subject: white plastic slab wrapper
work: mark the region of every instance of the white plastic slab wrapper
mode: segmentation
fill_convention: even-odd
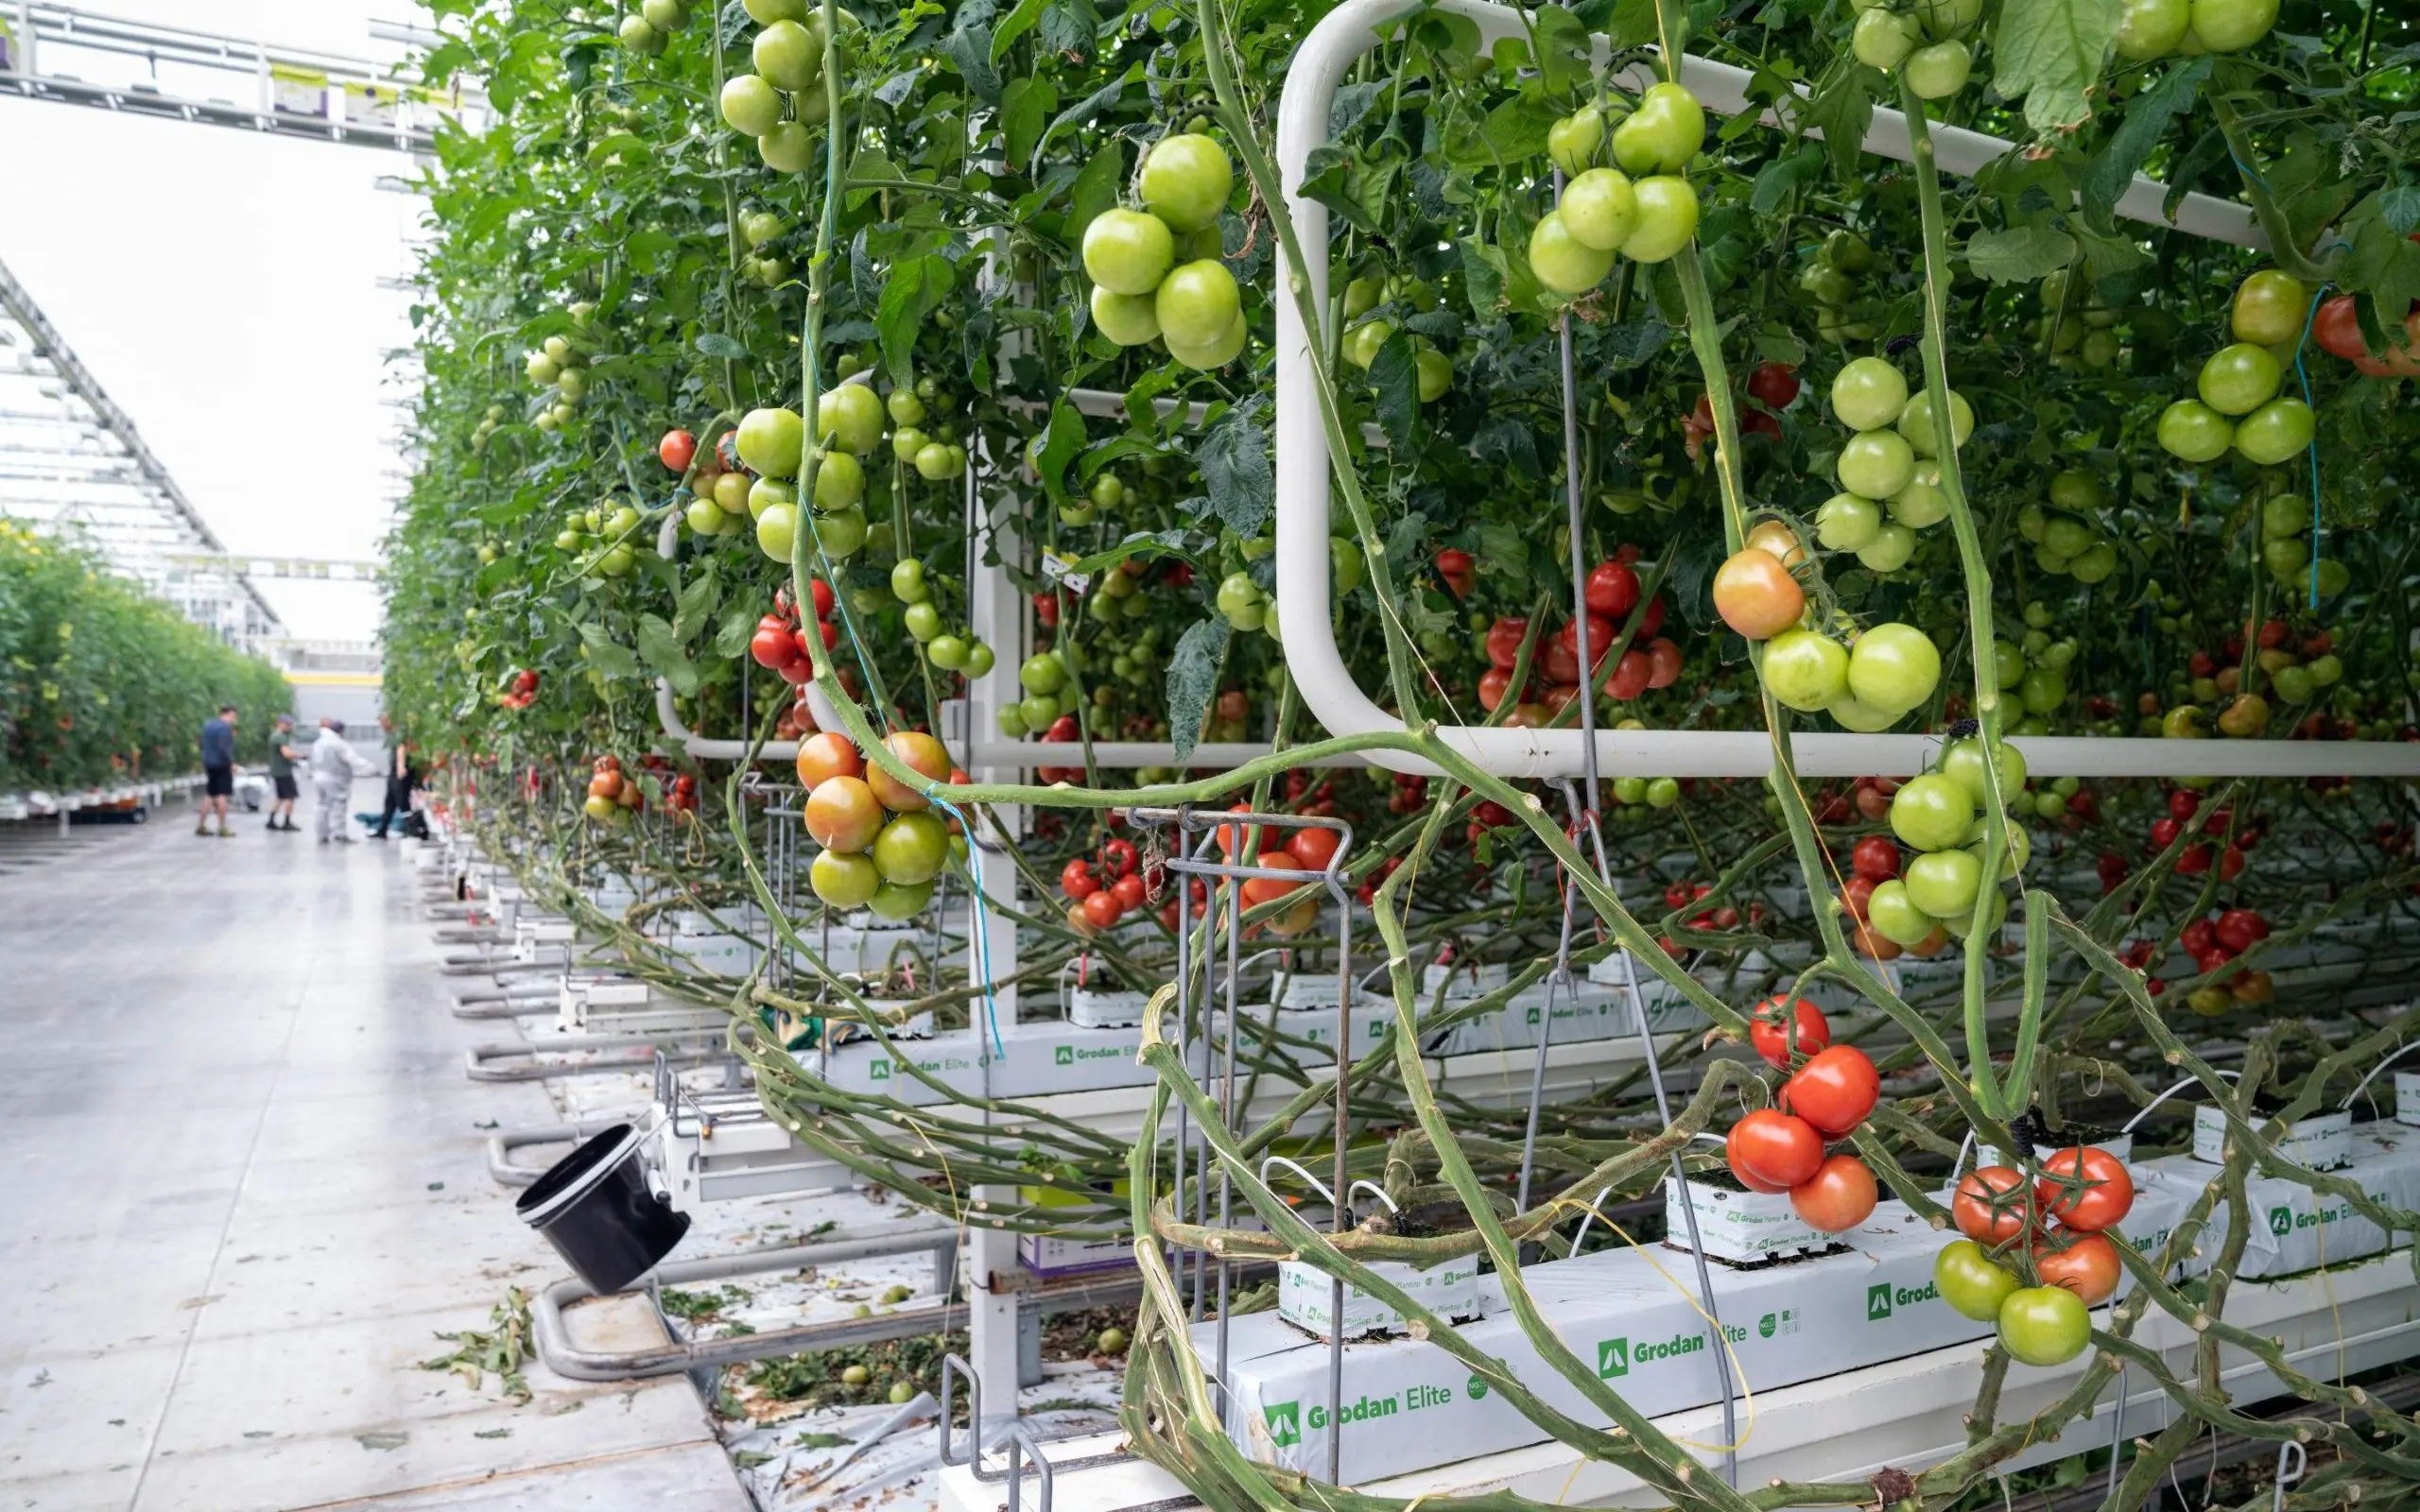
[[[2295,1123],[2283,1139],[2275,1142],[2279,1154],[2315,1170],[2331,1170],[2344,1165],[2352,1157],[2348,1138],[2353,1125],[2350,1112],[2342,1109],[2314,1115]],[[2204,1104],[2195,1108],[2192,1157],[2209,1164],[2222,1164],[2230,1127],[2223,1113],[2212,1105]]]
[[[1836,1236],[1816,1230],[1799,1218],[1787,1193],[1769,1194],[1737,1190],[1692,1179],[1687,1182],[1703,1253],[1710,1258],[1737,1263],[1749,1263],[1824,1253],[1842,1242]],[[1664,1184],[1667,1245],[1685,1252],[1689,1228],[1676,1185],[1668,1179]]]
[[[1236,1317],[1231,1324],[1229,1435],[1253,1458],[1324,1477],[1330,1435],[1340,1435],[1342,1479],[1353,1485],[1545,1440],[1544,1433],[1432,1342],[1394,1338],[1344,1345],[1342,1393],[1330,1410],[1327,1372],[1331,1345],[1307,1338],[1280,1315]],[[1714,1274],[1715,1299],[1741,1378],[1760,1391],[1983,1336],[1987,1327],[1962,1317],[1939,1299],[1930,1268],[1943,1238],[1892,1202],[1852,1238],[1864,1248],[1794,1264]],[[1625,1248],[1531,1267],[1524,1280],[1562,1339],[1634,1406],[1651,1416],[1709,1404],[1722,1396],[1712,1330],[1672,1258]],[[1595,1424],[1608,1419],[1539,1359],[1512,1316],[1495,1311],[1461,1333],[1556,1408]],[[1215,1325],[1195,1332],[1205,1360],[1215,1349]]]
[[[2406,1125],[2420,1126],[2420,1073],[2398,1071],[2394,1077],[2395,1121]]]
[[[1422,1270],[1401,1262],[1375,1262],[1368,1268],[1406,1292],[1431,1313],[1457,1322],[1480,1316],[1478,1261],[1466,1256]],[[1279,1265],[1279,1316],[1322,1339],[1334,1336],[1331,1314],[1336,1293],[1333,1280],[1305,1263],[1288,1260]],[[1390,1304],[1349,1284],[1344,1289],[1344,1335],[1349,1338],[1406,1332],[1406,1318]]]
[[[1515,993],[1500,1011],[1458,1024],[1448,1031],[1433,1053],[1453,1056],[1536,1046],[1551,1001],[1550,1043],[1563,1044],[1601,1040],[1634,1035],[1638,1028],[1625,991],[1586,977],[1550,989],[1542,982]]]

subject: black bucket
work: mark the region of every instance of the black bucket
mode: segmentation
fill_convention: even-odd
[[[600,1295],[617,1293],[659,1263],[686,1233],[692,1221],[648,1189],[640,1154],[641,1139],[634,1126],[623,1123],[597,1134],[543,1174],[515,1202],[516,1213],[545,1237],[591,1290]]]

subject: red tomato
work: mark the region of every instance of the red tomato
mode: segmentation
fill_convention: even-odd
[[[1060,882],[1063,892],[1072,899],[1081,902],[1101,891],[1101,883],[1094,876],[1090,861],[1079,858],[1068,861],[1062,871]]]
[[[1757,1008],[1751,1029],[1751,1043],[1760,1057],[1774,1067],[1789,1070],[1789,1035],[1794,1031],[1799,1055],[1809,1057],[1825,1049],[1829,1043],[1828,1022],[1816,1005],[1804,998],[1790,999],[1776,993]]]
[[[1779,421],[1772,414],[1762,409],[1742,409],[1737,416],[1739,431],[1743,438],[1760,436],[1772,440],[1779,440],[1783,435]]]
[[[1448,577],[1461,577],[1475,571],[1475,560],[1469,553],[1456,548],[1450,548],[1437,553],[1436,565],[1440,573]]]
[[[1119,837],[1113,837],[1102,846],[1102,861],[1114,875],[1121,877],[1132,874],[1137,869],[1139,856],[1132,841]]]
[[[2325,301],[2313,321],[2312,334],[2317,343],[2331,353],[2348,361],[2366,357],[2366,348],[2359,327],[2355,295],[2342,294]]]
[[[1952,1216],[1962,1235],[1990,1249],[2014,1239],[2026,1230],[2028,1224],[2027,1205],[2021,1196],[2008,1198],[2007,1194],[2019,1193],[2025,1184],[2021,1173],[2006,1165],[1979,1168],[1961,1180],[1952,1202]]]
[[[1665,621],[1666,606],[1660,595],[1649,600],[1636,634],[1636,639],[1650,639],[1657,635]]]
[[[2036,1184],[2035,1202],[2071,1229],[2093,1233],[2109,1228],[2122,1220],[2134,1201],[2134,1185],[2123,1162],[2106,1151],[2085,1145],[2060,1150],[2044,1162],[2044,1178]]]
[[[1677,681],[1683,669],[1683,658],[1679,647],[1669,639],[1658,637],[1648,644],[1649,669],[1648,685],[1649,689],[1663,689]]]
[[[1876,885],[1875,880],[1853,874],[1843,885],[1842,901],[1852,918],[1861,924],[1865,923],[1867,903]]]
[[[1216,840],[1223,854],[1230,858],[1237,857],[1250,837],[1242,833],[1237,826],[1220,825],[1216,832]],[[1282,837],[1277,827],[1263,825],[1256,828],[1261,853],[1265,857],[1280,846]],[[1228,812],[1240,813],[1249,811],[1248,802],[1237,802]]]
[[[1123,910],[1129,911],[1142,908],[1147,901],[1147,889],[1145,882],[1139,875],[1129,873],[1118,878],[1109,890]]]
[[[1617,623],[1628,616],[1638,601],[1640,585],[1635,573],[1625,563],[1609,560],[1599,564],[1589,573],[1584,585],[1584,596],[1588,610]]]
[[[1106,929],[1115,925],[1123,915],[1124,909],[1118,899],[1109,891],[1095,890],[1082,900],[1081,908],[1086,920],[1097,929]]]
[[[1496,620],[1486,633],[1484,646],[1491,666],[1509,671],[1515,665],[1522,643],[1528,633],[1529,627],[1527,619],[1522,617],[1501,617]]]
[[[1624,701],[1635,698],[1649,689],[1652,674],[1652,664],[1647,652],[1633,648],[1623,654],[1607,682],[1607,691],[1615,699]]]
[[[828,619],[833,612],[836,602],[834,591],[828,582],[821,578],[810,579],[810,594],[817,620]]]
[[[1816,1055],[1786,1082],[1781,1098],[1792,1111],[1827,1135],[1842,1135],[1852,1130],[1872,1111],[1879,1097],[1878,1074],[1867,1055],[1852,1046],[1832,1046]]]
[[[1878,1200],[1877,1184],[1870,1170],[1855,1156],[1841,1153],[1824,1160],[1810,1178],[1789,1189],[1792,1208],[1802,1221],[1821,1232],[1839,1233],[1854,1228],[1870,1217]]]
[[[697,446],[694,437],[685,430],[674,429],[666,433],[660,441],[658,451],[659,457],[664,466],[677,473],[686,473],[696,454]]]
[[[863,758],[847,736],[836,731],[822,731],[808,736],[801,741],[795,764],[801,784],[811,790],[833,777],[861,777],[864,770]]]
[[[2097,1305],[2114,1295],[2120,1278],[2122,1264],[2113,1243],[2102,1232],[2074,1232],[2056,1229],[2035,1245],[2034,1269],[2043,1285],[2060,1287],[2073,1292],[2088,1306]]]
[[[1744,1184],[1760,1183],[1754,1189],[1770,1192],[1787,1190],[1813,1177],[1824,1162],[1822,1136],[1803,1119],[1771,1108],[1759,1108],[1745,1115],[1734,1126],[1725,1143],[1733,1171]]]
[[[1340,847],[1341,837],[1339,832],[1322,828],[1310,828],[1294,832],[1286,849],[1306,870],[1324,871]]]
[[[1056,628],[1060,622],[1060,608],[1056,591],[1038,592],[1031,596],[1031,602],[1037,623],[1046,628]]]
[[[750,643],[750,657],[767,669],[779,669],[798,658],[798,647],[795,635],[778,615],[763,616]]]
[[[1283,898],[1302,886],[1301,883],[1273,878],[1253,878],[1243,882],[1242,900],[1247,907]],[[1258,857],[1256,865],[1265,868],[1289,870],[1301,869],[1301,863],[1288,851],[1274,849],[1266,850]]]
[[[1888,836],[1869,835],[1858,841],[1852,852],[1852,866],[1855,875],[1877,884],[1899,876],[1900,855],[1896,845]]]
[[[1482,710],[1492,713],[1500,705],[1510,688],[1511,673],[1505,669],[1492,666],[1479,677],[1478,690]]]
[[[1745,387],[1750,395],[1774,410],[1786,409],[1796,398],[1802,387],[1793,366],[1776,362],[1768,362],[1757,367],[1749,376]]]
[[[2214,924],[2206,919],[2198,919],[2185,926],[2180,935],[2179,945],[2189,954],[2197,955],[2208,953],[2216,943],[2216,932]]]

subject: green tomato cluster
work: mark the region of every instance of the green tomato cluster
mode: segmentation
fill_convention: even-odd
[[[1880,333],[1876,322],[1851,315],[1851,308],[1859,296],[1861,276],[1873,269],[1874,256],[1870,246],[1854,232],[1840,228],[1828,232],[1809,266],[1801,274],[1798,286],[1816,301],[1818,335],[1836,344],[1873,341]]]
[[[2048,487],[2048,507],[2031,503],[2021,507],[2015,520],[2020,537],[2034,547],[2035,565],[2051,576],[2068,576],[2086,586],[2099,584],[2113,575],[2119,562],[2115,545],[2102,532],[2099,518],[2107,497],[2098,478],[2078,470],[2066,470],[2054,475]]]
[[[1836,378],[1829,396],[1834,415],[1855,433],[1843,446],[1834,466],[1841,490],[1819,508],[1815,519],[1817,541],[1827,549],[1851,552],[1871,572],[1892,572],[1907,564],[1917,545],[1917,531],[1946,520],[1950,509],[1938,461],[1942,444],[1927,393],[1911,394],[1898,368],[1883,358],[1868,356],[1850,360]],[[1948,394],[1952,442],[1962,445],[1973,430],[1972,406],[1953,390]]]
[[[2254,45],[2270,32],[2279,15],[2279,0],[2123,0],[2114,45],[2118,56],[2131,61],[2145,61],[2169,56],[2236,52]]]
[[[1138,183],[1144,209],[1115,208],[1097,215],[1083,229],[1080,260],[1094,285],[1089,303],[1093,324],[1120,348],[1160,343],[1180,364],[1203,370],[1223,367],[1241,353],[1247,334],[1239,286],[1223,262],[1223,234],[1219,222],[1233,189],[1233,166],[1223,147],[1205,133],[1184,132],[1163,137],[1145,156]]]
[[[1881,0],[1853,0],[1858,14],[1852,35],[1852,47],[1859,61],[1887,74],[1899,73],[1917,97],[1928,100],[1951,97],[1965,86],[1971,74],[1973,54],[1965,38],[1981,19],[1982,0],[1913,0],[1912,4],[1899,5]]]
[[[1980,739],[1968,738],[1945,746],[1937,771],[1912,778],[1893,796],[1888,818],[1895,837],[1917,851],[1900,877],[1877,883],[1867,902],[1867,921],[1878,935],[1906,948],[1921,944],[1945,923],[1962,934],[1980,899],[1991,909],[1984,927],[1996,927],[2005,902],[1997,888],[1984,888],[1984,809],[1989,801],[1985,755]],[[2000,746],[1997,776],[2004,801],[2021,798],[2026,764],[2014,746]],[[2015,878],[2030,859],[2030,840],[2021,826],[2010,824],[2001,879]]]
[[[587,353],[568,337],[559,335],[547,337],[541,348],[525,354],[525,373],[533,383],[554,389],[554,397],[532,420],[533,427],[547,434],[569,426],[574,417],[576,407],[587,393]],[[594,306],[583,302],[568,307],[576,326],[583,325]]]
[[[1564,295],[1581,295],[1608,277],[1617,255],[1644,265],[1668,261],[1692,241],[1701,211],[1696,190],[1682,174],[1704,144],[1704,112],[1693,94],[1675,82],[1652,84],[1607,132],[1605,107],[1593,104],[1557,122],[1548,134],[1548,151],[1557,167],[1569,177],[1557,205],[1533,226],[1527,250],[1531,268],[1545,287]],[[1602,166],[1599,160],[1609,148],[1616,166]]]
[[[1437,309],[1443,301],[1433,285],[1423,280],[1365,274],[1349,280],[1344,292],[1342,312],[1347,327],[1340,348],[1345,362],[1367,371],[1397,328],[1395,321],[1370,314],[1382,303],[1398,303],[1418,314]],[[1429,404],[1451,391],[1454,370],[1453,360],[1424,336],[1415,336],[1414,362],[1419,403]]]
[[[2333,597],[2349,586],[2350,575],[2342,563],[2332,558],[2313,558],[2307,536],[2313,523],[2310,502],[2280,481],[2263,493],[2259,503],[2262,563],[2276,583],[2292,591],[2298,602],[2307,602],[2315,584],[2320,598]]]
[[[622,19],[617,29],[617,41],[625,49],[643,56],[654,57],[664,53],[671,34],[685,28],[690,18],[688,0],[643,0],[639,7]]]
[[[2292,307],[2301,299],[2301,285],[2290,276],[2266,270],[2253,275],[2239,287],[2231,310],[2233,343],[2209,355],[2197,374],[2196,398],[2176,400],[2160,415],[2156,434],[2160,446],[2182,460],[2198,464],[2216,460],[2231,449],[2260,467],[2282,465],[2310,447],[2317,427],[2314,413],[2301,398],[2280,394],[2287,363],[2292,361],[2301,330]]]
[[[777,173],[807,172],[815,163],[813,129],[828,118],[830,101],[823,86],[828,40],[822,9],[803,0],[742,0],[749,14],[761,27],[751,47],[755,73],[735,75],[725,82],[718,102],[722,116],[731,129],[754,139],[764,164]],[[843,33],[861,25],[849,10],[837,10]]]
[[[595,552],[586,564],[589,572],[605,578],[622,578],[635,568],[637,552],[645,546],[639,536],[644,518],[636,507],[609,499],[597,507],[567,513],[555,540],[556,547],[568,553]]]

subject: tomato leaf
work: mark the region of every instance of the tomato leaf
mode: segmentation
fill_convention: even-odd
[[[1393,449],[1408,453],[1413,445],[1419,404],[1416,345],[1409,333],[1399,330],[1389,336],[1371,364],[1368,376],[1376,392],[1375,412],[1378,424]]]
[[[2026,227],[1998,232],[1979,232],[1970,237],[1963,251],[1972,272],[1996,284],[2032,283],[2066,266],[2073,260],[2078,250],[2075,239],[2063,232],[2041,227]]]
[[[1044,8],[1044,0],[1019,0],[1009,15],[1002,19],[994,30],[991,45],[991,59],[995,64],[1004,60],[1009,50],[1023,34],[1033,27],[1040,18]],[[1014,161],[1019,156],[1011,152],[1010,160]]]
[[[1054,402],[1050,419],[1033,456],[1034,467],[1053,503],[1064,501],[1064,486],[1063,480],[1066,467],[1083,451],[1088,439],[1083,416],[1064,397]]]
[[[1169,727],[1177,764],[1188,762],[1197,744],[1225,655],[1230,632],[1225,617],[1216,614],[1193,624],[1181,635],[1172,652],[1166,678]]]
[[[2189,112],[2213,68],[2213,60],[2204,55],[2168,71],[2155,84],[2136,94],[2127,107],[2125,118],[2100,153],[2092,159],[2083,175],[2082,200],[2085,221],[2103,232],[2114,230],[2113,209],[2174,120]]]
[[[1056,108],[1059,98],[1057,88],[1046,77],[1028,76],[1010,80],[1004,90],[1000,116],[1004,159],[1010,164],[1025,163],[1038,144],[1050,112]]]
[[[1464,237],[1458,245],[1465,290],[1474,316],[1482,321],[1493,320],[1502,312],[1509,271],[1506,256],[1500,248],[1485,244],[1474,237]]]
[[[586,660],[591,669],[605,678],[612,679],[638,676],[640,670],[638,662],[628,648],[614,641],[604,626],[592,622],[582,622],[576,627],[586,652]]]
[[[658,615],[650,613],[640,617],[636,639],[640,657],[666,679],[676,692],[687,696],[695,693],[699,683],[698,670],[683,650],[680,639],[672,625]]]
[[[1194,459],[1206,490],[1208,512],[1240,535],[1248,537],[1259,534],[1274,507],[1274,482],[1267,437],[1259,421],[1256,405],[1239,405],[1221,417],[1205,431],[1196,447]]]
[[[914,346],[930,314],[942,305],[956,282],[956,271],[946,257],[932,253],[895,265],[882,289],[875,317],[886,365],[895,384],[911,387],[916,380],[913,359]]]
[[[1801,126],[1821,134],[1836,169],[1844,176],[1857,172],[1864,136],[1870,126],[1874,111],[1870,70],[1853,63],[1836,68],[1808,96],[1798,113]]]
[[[1531,14],[1541,77],[1548,89],[1556,91],[1577,88],[1589,79],[1592,43],[1586,27],[1575,12],[1559,5],[1541,6]]]
[[[1993,87],[2007,100],[2024,99],[2026,119],[2037,133],[2061,132],[2082,124],[2092,113],[2085,93],[2098,83],[2118,25],[2122,0],[2006,0],[1993,39],[1996,63]]]
[[[1124,175],[1122,151],[1113,149],[1097,153],[1090,158],[1073,183],[1063,239],[1071,247],[1080,247],[1084,229],[1100,214],[1115,205]]]
[[[942,48],[973,93],[987,102],[998,103],[1001,93],[1001,80],[992,56],[993,32],[989,24],[997,10],[994,0],[961,0],[955,28],[942,41]]]
[[[732,337],[717,332],[701,333],[695,338],[694,345],[697,351],[707,357],[727,360],[744,360],[748,355],[746,347]]]

